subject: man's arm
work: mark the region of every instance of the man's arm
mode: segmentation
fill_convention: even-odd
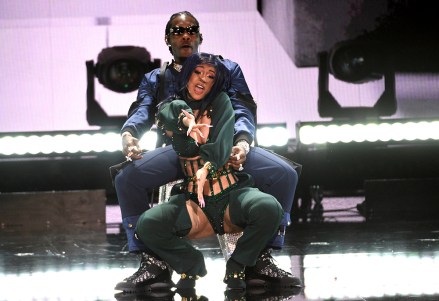
[[[242,70],[238,64],[229,60],[224,60],[223,62],[229,70],[229,81],[227,87],[227,94],[229,95],[235,114],[235,125],[234,144],[241,140],[245,140],[250,144],[254,141],[255,137],[256,123],[256,112],[257,106],[252,96],[247,84]]]
[[[128,132],[135,138],[140,138],[148,130],[149,130],[154,123],[157,101],[156,101],[158,86],[158,80],[157,80],[159,69],[155,69],[144,76],[138,90],[137,99],[131,106],[128,115],[128,119],[122,127],[121,133]]]
[[[234,136],[232,152],[229,158],[229,164],[235,169],[241,171],[247,155],[250,149],[250,145],[255,140],[256,126],[257,121],[256,118],[257,106],[251,94],[240,66],[235,62],[228,60],[223,60],[223,62],[229,71],[229,81],[227,85],[227,92],[231,100],[235,115]]]
[[[129,160],[134,159],[134,160],[142,158],[142,150],[139,145],[139,140],[144,133],[149,130],[154,122],[154,116],[156,108],[156,98],[158,85],[157,76],[159,69],[155,69],[144,76],[138,90],[137,99],[131,106],[128,113],[128,118],[121,130],[122,144],[122,151]]]

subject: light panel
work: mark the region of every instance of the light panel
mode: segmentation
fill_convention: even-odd
[[[330,143],[375,142],[379,141],[383,142],[394,141],[412,141],[417,140],[421,141],[430,140],[439,140],[439,121],[430,121],[390,120],[388,121],[361,123],[339,123],[335,124],[327,123],[304,123],[299,125],[298,132],[298,136],[300,143],[305,145]]]
[[[103,133],[97,132],[90,132],[86,133],[82,132],[80,133],[26,134],[8,135],[0,136],[0,155],[7,156],[42,155],[70,154],[81,153],[119,152],[122,150],[120,133],[112,132]],[[147,151],[155,148],[156,138],[156,133],[152,131],[148,131],[140,140],[140,146]]]
[[[271,147],[283,147],[287,145],[289,138],[289,134],[286,127],[286,124],[275,124],[271,125],[269,124],[259,125],[257,131],[257,137],[258,145],[264,147],[270,148]]]
[[[122,150],[121,137],[119,132],[98,132],[94,132],[32,133],[26,133],[6,134],[0,137],[0,155],[5,156],[45,155],[93,153],[108,152],[119,152]],[[257,134],[259,145],[265,147],[282,147],[287,145],[288,139],[288,132],[285,126],[278,125],[274,126],[267,125],[259,128]],[[156,149],[157,134],[155,128],[144,134],[139,141],[140,146],[144,151]]]

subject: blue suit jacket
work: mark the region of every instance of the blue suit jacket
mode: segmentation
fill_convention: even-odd
[[[242,71],[238,64],[228,59],[221,59],[229,72],[229,76],[226,83],[227,94],[230,98],[235,114],[234,141],[245,139],[251,144],[255,138],[256,120],[256,104],[250,92]],[[138,91],[137,99],[132,105],[128,114],[128,118],[122,128],[122,132],[129,131],[135,137],[139,138],[147,131],[151,128],[155,121],[155,117],[157,106],[162,99],[159,99],[159,83],[160,67],[144,75]],[[167,67],[164,74],[165,86],[163,99],[176,94],[177,90],[177,82],[178,72],[171,67]]]

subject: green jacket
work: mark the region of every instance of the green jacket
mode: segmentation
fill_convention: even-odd
[[[210,108],[211,123],[212,127],[210,128],[207,143],[202,145],[196,146],[194,140],[186,134],[187,127],[182,126],[180,118],[183,108],[192,114],[200,101],[187,102],[183,100],[174,100],[161,106],[157,116],[159,125],[166,130],[173,132],[172,143],[174,149],[179,156],[190,157],[201,155],[204,162],[211,162],[214,171],[226,164],[229,158],[233,144],[234,126],[235,121],[234,114],[230,99],[226,93],[222,92],[212,101]]]

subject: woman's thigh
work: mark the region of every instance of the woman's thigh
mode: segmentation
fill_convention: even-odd
[[[186,238],[193,239],[197,239],[207,237],[215,234],[213,229],[207,217],[200,207],[192,201],[188,200],[186,203],[186,207],[189,214],[192,225],[191,229]]]

